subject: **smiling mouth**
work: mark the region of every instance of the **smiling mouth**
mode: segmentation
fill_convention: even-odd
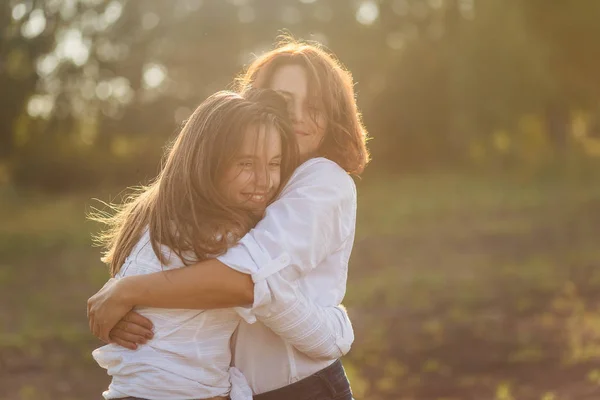
[[[258,203],[262,204],[266,202],[268,199],[268,194],[264,193],[263,194],[249,193],[244,193],[244,194],[248,199],[250,201],[254,203]]]

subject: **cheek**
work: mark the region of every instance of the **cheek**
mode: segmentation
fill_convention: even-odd
[[[281,177],[280,170],[276,170],[278,171],[273,171],[270,175],[270,181],[271,179],[273,189],[276,190],[279,188],[280,182]]]
[[[221,188],[222,192],[225,196],[225,197],[231,201],[237,201],[241,195],[240,193],[243,189],[247,181],[247,177],[245,171],[233,170],[226,175],[222,181]]]
[[[241,171],[233,180],[231,184],[232,186],[232,192],[234,192],[237,194],[245,188],[249,180],[249,173],[245,171]]]
[[[327,119],[324,115],[320,114],[314,121],[315,127],[316,132],[318,136],[323,136],[327,128]]]

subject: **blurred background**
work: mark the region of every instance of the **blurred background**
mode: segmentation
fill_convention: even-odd
[[[357,235],[345,302],[356,327],[356,343],[344,361],[357,399],[538,399],[543,400],[598,399],[600,391],[600,28],[600,1],[484,0],[3,0],[0,8],[0,399],[97,399],[110,380],[89,355],[100,343],[87,331],[86,301],[109,277],[90,238],[99,227],[84,218],[97,199],[116,201],[125,187],[146,182],[157,174],[163,146],[199,102],[215,91],[225,88],[249,61],[271,47],[283,28],[298,38],[319,41],[337,54],[355,77],[358,100],[371,135],[372,162],[360,181]]]

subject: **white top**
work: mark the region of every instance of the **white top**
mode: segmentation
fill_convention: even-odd
[[[252,392],[243,375],[235,368],[230,368],[231,360],[230,342],[234,331],[241,321],[240,314],[247,322],[242,323],[237,340],[236,363],[239,357],[259,364],[237,363],[246,366],[245,372],[254,382],[251,386],[255,393],[260,393],[262,388],[277,388],[322,369],[347,352],[354,338],[351,324],[344,309],[339,306],[345,290],[347,263],[354,234],[355,194],[353,182],[335,163],[322,159],[314,159],[299,167],[279,199],[269,207],[265,219],[235,247],[223,256],[223,260],[236,259],[244,262],[243,254],[256,256],[260,262],[234,266],[239,271],[252,274],[255,285],[255,302],[252,308],[205,310],[180,310],[139,307],[135,309],[154,323],[154,338],[134,351],[112,344],[96,349],[93,353],[94,359],[114,378],[108,390],[103,393],[106,399],[134,396],[152,400],[198,399],[230,395],[231,400],[251,400]],[[338,241],[331,233],[339,231],[350,245],[329,251],[330,245],[319,246],[319,251],[303,247],[304,240],[297,239],[290,242],[289,238],[307,233],[297,219],[298,214],[280,214],[286,208],[300,208],[299,212],[304,214],[307,206],[298,204],[298,193],[313,192],[312,198],[320,204],[310,208],[311,214],[330,209],[336,200],[325,200],[321,184],[305,187],[316,175],[321,175],[319,181],[329,182],[327,176],[335,174],[350,191],[349,209],[343,200],[339,212],[350,215],[351,227],[340,221],[339,228],[325,229],[317,223],[313,225],[315,243],[321,243],[325,238],[332,244]],[[171,261],[169,266],[162,266],[153,251],[146,231],[116,277],[145,274],[184,266],[181,260],[164,246],[160,249]],[[268,235],[260,238],[264,226],[273,232],[273,218],[276,214],[286,228],[286,240],[280,236],[280,242],[290,250],[275,254],[261,249],[262,245],[274,250]],[[322,258],[318,263],[321,275],[314,286],[314,262]],[[247,335],[247,330],[257,327],[260,334]],[[303,268],[293,268],[294,263],[302,261]],[[250,347],[259,352],[250,354],[244,350]],[[251,253],[246,251],[247,246],[257,246]],[[292,345],[315,359],[299,353]],[[304,251],[302,258],[297,257],[296,251]],[[305,224],[315,221],[302,217]],[[341,232],[351,229],[351,236]],[[259,375],[267,384],[257,380]],[[334,211],[328,218],[336,218]],[[249,325],[257,320],[262,322]]]
[[[352,327],[345,310],[340,306],[346,287],[348,263],[354,240],[356,216],[356,189],[353,181],[343,169],[333,162],[324,158],[315,158],[304,163],[295,172],[277,200],[267,208],[265,217],[234,247],[217,259],[238,271],[259,270],[252,275],[255,285],[255,300],[251,312],[260,321],[252,324],[242,321],[238,329],[234,343],[234,365],[244,374],[254,393],[258,394],[279,388],[309,376],[330,365],[338,358],[347,353],[354,339]],[[252,318],[247,316],[246,321],[252,322]]]
[[[148,399],[179,399],[206,398],[228,395],[233,384],[241,377],[240,390],[246,389],[246,396],[237,398],[247,400],[251,399],[251,394],[241,374],[230,373],[231,354],[229,350],[231,337],[241,319],[234,309],[204,310],[162,309],[143,307],[138,307],[134,310],[152,321],[154,325],[154,338],[134,351],[114,344],[109,344],[93,351],[93,356],[100,366],[107,369],[108,374],[113,378],[108,390],[103,393],[105,399],[121,398],[130,396]],[[152,248],[147,229],[123,265],[116,278],[157,272],[163,269]],[[183,267],[183,261],[163,245],[160,250],[171,262],[164,270]]]

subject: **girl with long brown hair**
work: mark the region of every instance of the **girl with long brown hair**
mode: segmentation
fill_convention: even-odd
[[[120,279],[166,270],[173,270],[222,254],[252,227],[263,214],[266,207],[279,191],[280,183],[288,179],[297,164],[297,147],[288,116],[285,99],[274,91],[254,89],[240,95],[232,92],[219,92],[211,96],[195,110],[168,151],[162,170],[157,178],[109,215],[96,215],[94,219],[105,224],[107,229],[97,238],[105,249],[104,261],[110,266],[111,276]],[[231,361],[230,340],[241,319],[234,309],[205,310],[177,309],[172,310],[144,307],[136,310],[155,325],[154,340],[134,351],[111,343],[92,352],[99,365],[107,369],[113,380],[104,397],[109,398],[183,398],[206,399],[230,397],[234,400],[249,400],[252,394],[239,371],[230,368]]]
[[[348,351],[354,338],[350,322],[340,305],[345,293],[348,261],[353,244],[356,218],[356,190],[349,174],[360,175],[368,161],[367,136],[356,106],[351,76],[332,55],[317,46],[289,40],[254,61],[237,83],[239,92],[244,93],[251,87],[275,89],[286,98],[303,164],[296,170],[276,200],[267,207],[265,217],[239,243],[217,258],[206,260],[184,269],[122,279],[106,286],[88,301],[90,325],[94,333],[103,340],[134,346],[146,334],[151,335],[151,323],[130,310],[139,305],[167,308],[203,309],[246,305],[251,318],[259,319],[253,324],[241,322],[234,343],[234,364],[246,377],[257,399],[352,399],[350,387],[338,358]],[[311,321],[309,329],[298,322]]]

